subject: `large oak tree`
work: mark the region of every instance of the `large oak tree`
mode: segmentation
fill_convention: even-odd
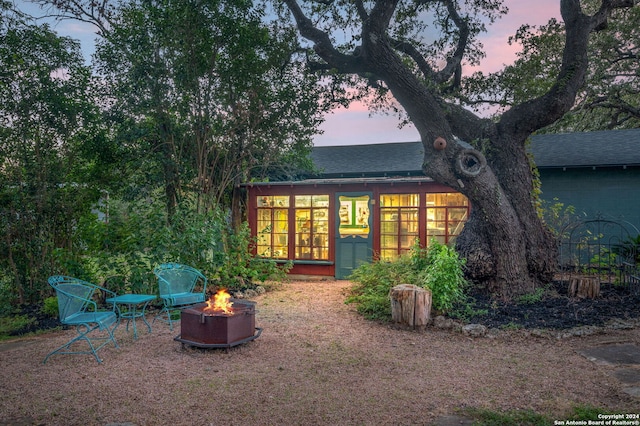
[[[468,274],[494,295],[505,298],[527,293],[551,279],[556,265],[556,242],[538,214],[534,194],[534,176],[525,143],[531,134],[559,120],[570,110],[584,84],[589,64],[588,58],[590,35],[598,31],[605,31],[613,10],[634,7],[634,0],[606,0],[592,13],[585,11],[579,0],[560,0],[561,14],[565,25],[561,59],[551,84],[537,96],[513,105],[491,121],[467,110],[455,95],[460,87],[462,64],[476,64],[484,54],[476,36],[505,10],[499,0],[442,0],[314,1],[283,0],[298,26],[301,36],[311,42],[310,63],[314,69],[338,75],[360,76],[370,86],[389,91],[402,106],[419,133],[425,149],[423,169],[428,176],[465,194],[472,202],[472,214],[457,242],[458,251],[467,259]],[[446,149],[438,149],[434,143],[437,138],[446,139]]]

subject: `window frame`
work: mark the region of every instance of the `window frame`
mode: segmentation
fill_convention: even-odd
[[[330,194],[297,194],[293,196],[293,212],[295,224],[293,230],[294,234],[293,255],[294,261],[330,261]],[[300,212],[307,212],[306,221],[302,224],[298,214]],[[298,205],[298,200],[302,201],[304,197],[309,197],[309,205]],[[309,225],[306,231],[302,230],[308,221]],[[303,239],[307,239],[307,244],[300,244]],[[318,230],[324,225],[325,230]]]

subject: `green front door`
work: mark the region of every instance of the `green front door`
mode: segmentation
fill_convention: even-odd
[[[373,194],[369,192],[346,192],[336,194],[336,258],[335,271],[336,279],[346,279],[361,263],[368,263],[372,261],[372,250],[373,246],[371,204]]]

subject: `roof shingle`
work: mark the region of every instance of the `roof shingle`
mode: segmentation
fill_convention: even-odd
[[[601,131],[578,133],[536,135],[532,137],[531,149],[537,166],[541,168],[640,165],[640,129]],[[342,146],[315,147],[310,157],[323,176],[343,177],[352,176],[370,176],[377,175],[400,176],[415,175],[421,173],[424,151],[422,142],[411,142]]]

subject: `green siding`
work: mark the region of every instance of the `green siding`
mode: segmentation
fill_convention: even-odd
[[[634,167],[629,167],[625,169],[619,168],[591,168],[569,169],[565,171],[561,169],[540,169],[540,175],[542,191],[542,199],[553,204],[554,197],[567,206],[574,206],[577,214],[585,213],[588,218],[595,218],[599,213],[608,219],[624,220],[629,222],[640,229],[640,168]]]

